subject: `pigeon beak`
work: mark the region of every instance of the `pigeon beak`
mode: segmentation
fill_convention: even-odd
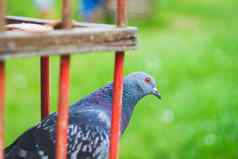
[[[152,91],[152,94],[159,98],[160,100],[161,98],[161,96],[159,91],[155,86]]]

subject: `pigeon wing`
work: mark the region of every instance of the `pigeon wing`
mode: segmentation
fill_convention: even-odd
[[[109,123],[110,120],[107,116],[103,111],[99,110],[87,109],[89,110],[83,110],[76,113],[70,113],[68,132],[68,159],[105,159],[107,158],[109,143],[109,136],[108,138],[110,124]],[[6,159],[54,159],[55,146],[56,140],[55,133],[56,115],[54,112],[50,117],[39,124],[35,127],[31,129],[26,132],[21,136],[11,145],[5,149],[6,155]]]

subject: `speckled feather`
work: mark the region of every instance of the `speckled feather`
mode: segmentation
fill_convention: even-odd
[[[102,88],[97,90],[93,93],[77,102],[70,107],[70,111],[68,131],[68,159],[106,159],[108,155],[109,141],[109,136],[111,124],[112,87],[112,84],[108,84]],[[53,113],[46,119],[24,133],[12,144],[5,149],[6,159],[54,159],[55,155],[55,147],[56,139],[55,132],[56,118],[57,114]],[[151,93],[151,89],[155,87],[155,82],[152,77],[142,72],[139,72],[128,75],[124,80],[123,100],[121,128],[122,135],[127,126],[131,117],[134,107],[139,100],[146,95]],[[149,88],[143,80],[147,77],[152,79]]]

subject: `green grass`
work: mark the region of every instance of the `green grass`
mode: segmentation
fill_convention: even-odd
[[[155,15],[142,23],[134,22],[139,25],[139,49],[126,55],[125,73],[141,70],[152,74],[158,81],[163,100],[159,101],[153,97],[147,97],[138,104],[128,129],[122,139],[121,148],[121,159],[128,159],[192,159],[198,159],[202,158],[209,159],[233,159],[238,158],[238,123],[237,119],[238,113],[238,84],[238,65],[235,61],[238,57],[238,29],[237,13],[238,1],[228,1],[222,0],[218,2],[214,0],[200,1],[190,0],[171,0],[154,1]],[[39,58],[34,58],[9,60],[7,63],[6,140],[7,145],[25,130],[39,121]],[[87,94],[107,82],[112,80],[113,62],[113,54],[106,53],[98,55],[94,54],[72,56],[71,83],[71,98],[72,102]],[[51,64],[51,73],[52,111],[56,111],[57,96],[58,58],[53,56]],[[23,0],[18,4],[16,0],[9,0],[9,13],[13,14],[38,16],[36,11],[29,6],[28,10],[24,8]],[[134,21],[130,21],[131,26]]]

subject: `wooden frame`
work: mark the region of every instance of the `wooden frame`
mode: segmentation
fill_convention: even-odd
[[[69,53],[80,53],[100,51],[114,51],[131,50],[137,48],[137,36],[136,38],[137,29],[133,27],[121,28],[111,25],[100,24],[78,23],[74,23],[74,28],[69,30],[70,29],[58,30],[48,30],[40,32],[35,32],[33,27],[30,31],[25,32],[23,31],[7,31],[3,33],[0,33],[0,60],[12,57],[16,57],[42,55],[56,55]],[[41,20],[29,18],[12,17],[8,17],[7,20],[8,24],[28,23],[42,25],[47,25],[50,27],[58,23],[55,21],[45,20]],[[18,27],[16,24],[16,28]]]

